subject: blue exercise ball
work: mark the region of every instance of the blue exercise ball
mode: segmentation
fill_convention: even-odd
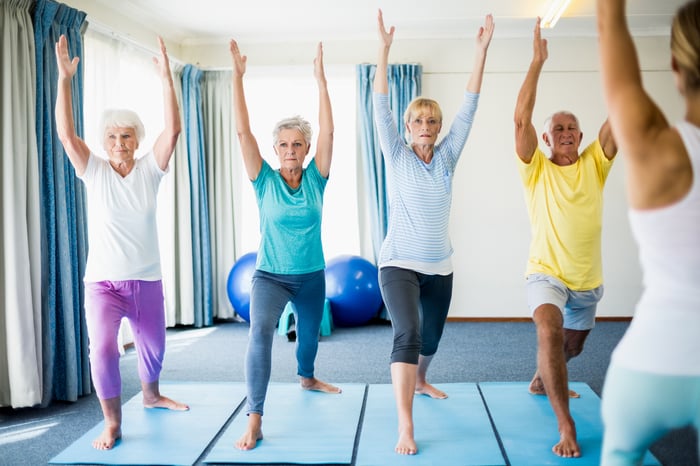
[[[229,274],[227,282],[227,292],[229,300],[233,307],[235,312],[248,322],[250,321],[250,297],[252,285],[252,277],[255,271],[257,256],[257,252],[250,252],[240,257],[233,266]]]
[[[364,325],[377,315],[383,304],[378,282],[378,270],[376,266],[362,257],[353,255],[342,255],[328,261],[325,272],[326,282],[326,296],[330,303],[334,326],[347,327]]]

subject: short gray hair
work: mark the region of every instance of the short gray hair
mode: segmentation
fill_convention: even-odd
[[[564,110],[558,111],[552,114],[545,119],[543,130],[544,128],[544,133],[549,134],[551,129],[551,123],[554,116],[559,115],[563,115],[573,117],[580,132],[581,130],[580,123],[576,115],[569,111]]]
[[[302,133],[307,144],[307,145],[311,144],[312,130],[310,123],[300,116],[297,115],[292,117],[286,118],[278,122],[275,126],[272,133],[274,146],[278,143],[280,131],[284,129],[296,129]]]
[[[145,128],[140,118],[134,111],[127,109],[107,109],[102,114],[100,125],[103,137],[108,129],[113,127],[132,128],[135,130],[137,141],[140,142],[145,138]]]

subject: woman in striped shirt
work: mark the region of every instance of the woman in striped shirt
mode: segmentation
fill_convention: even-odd
[[[394,450],[400,454],[416,454],[418,449],[414,437],[412,410],[414,394],[422,394],[436,398],[446,398],[447,394],[426,382],[426,372],[439,344],[450,305],[453,284],[452,249],[448,232],[452,181],[455,169],[469,134],[477,106],[487,51],[495,27],[490,14],[477,34],[474,66],[465,91],[463,103],[447,135],[436,144],[442,125],[442,113],[437,101],[420,97],[411,102],[404,115],[405,127],[409,142],[408,146],[396,129],[389,106],[387,68],[389,51],[393,40],[394,27],[386,31],[381,10],[378,14],[380,45],[378,63],[373,85],[374,114],[382,151],[390,173],[390,203],[388,232],[381,249],[379,264],[379,280],[383,299],[392,321],[394,338],[391,360],[391,373],[397,405],[399,438]]]

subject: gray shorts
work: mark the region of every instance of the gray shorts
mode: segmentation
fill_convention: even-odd
[[[597,305],[604,293],[603,285],[591,290],[581,291],[570,290],[563,282],[552,276],[539,273],[526,276],[527,301],[531,315],[541,304],[552,304],[558,307],[562,312],[564,323],[563,328],[574,330],[591,330],[595,325],[595,317]]]

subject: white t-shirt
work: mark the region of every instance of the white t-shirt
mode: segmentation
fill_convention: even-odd
[[[693,183],[689,192],[684,198],[670,206],[651,210],[631,210],[629,216],[632,230],[639,246],[639,255],[643,273],[644,291],[637,305],[631,325],[611,357],[616,364],[635,370],[666,375],[700,376],[700,129],[683,121],[676,126],[690,155],[693,174]]]
[[[156,163],[153,153],[148,154],[136,160],[133,169],[126,177],[122,177],[110,166],[109,162],[91,153],[85,172],[80,178],[86,186],[88,211],[88,254],[84,282],[131,280],[155,281],[161,279],[161,272],[156,221],[156,201],[159,184],[166,171],[161,170]]]

